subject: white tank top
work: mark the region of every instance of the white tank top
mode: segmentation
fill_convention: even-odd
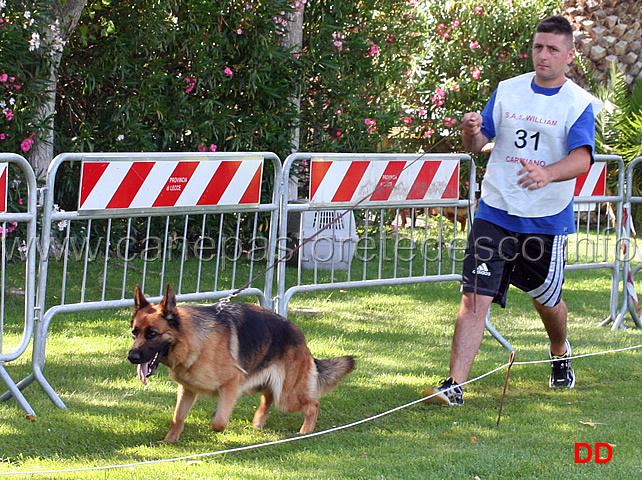
[[[568,79],[556,95],[548,96],[535,93],[530,85],[536,73],[532,72],[500,82],[498,87],[493,112],[496,133],[495,146],[491,154],[482,186],[482,198],[488,205],[506,211],[512,215],[529,218],[549,216],[561,212],[570,202],[574,194],[575,179],[551,183],[540,189],[532,191],[517,185],[517,172],[522,168],[520,158],[543,167],[557,162],[568,155],[567,138],[569,130],[591,102],[596,116],[601,108],[601,102]]]

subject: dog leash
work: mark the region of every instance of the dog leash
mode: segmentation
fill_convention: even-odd
[[[304,246],[339,221],[346,215],[350,213],[376,193],[382,189],[390,187],[393,181],[397,180],[402,173],[424,157],[426,155],[432,152],[440,145],[463,129],[470,120],[465,120],[447,135],[443,137],[426,151],[413,160],[396,174],[392,175],[390,179],[384,182],[372,191],[331,221],[295,247],[292,251],[279,258],[270,266],[263,271],[252,278],[245,284],[217,302],[219,311],[225,307],[230,301],[252,285],[252,283],[264,276],[282,262],[288,260]],[[468,199],[469,209],[471,208],[470,195]]]

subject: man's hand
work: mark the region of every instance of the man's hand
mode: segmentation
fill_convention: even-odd
[[[587,146],[582,146],[571,151],[568,155],[558,162],[543,167],[520,160],[522,167],[516,174],[521,177],[518,181],[519,185],[530,190],[535,190],[543,187],[553,182],[558,182],[573,179],[585,173],[589,170],[591,163],[591,151]]]
[[[465,149],[472,152],[478,152],[488,143],[488,139],[481,132],[481,128],[483,121],[481,114],[478,112],[469,112],[462,117],[461,124],[461,132],[462,142]]]
[[[518,181],[518,185],[519,185],[530,190],[536,190],[545,186],[550,183],[552,180],[547,169],[534,164],[527,163],[524,159],[520,159],[520,162],[523,168],[518,171],[516,175],[521,176]]]
[[[461,122],[462,126],[462,133],[468,136],[475,136],[481,132],[482,118],[481,114],[477,112],[470,112],[465,114],[462,118]]]

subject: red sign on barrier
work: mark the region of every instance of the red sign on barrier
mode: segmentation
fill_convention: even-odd
[[[311,204],[334,204],[339,203],[352,204],[362,201],[367,202],[393,202],[417,200],[438,200],[459,198],[459,160],[377,161],[362,160],[348,161],[336,161],[319,158],[312,158],[310,170],[310,194]]]
[[[82,163],[79,205],[79,211],[92,211],[110,209],[123,209],[228,205],[242,205],[246,206],[260,203],[260,194],[263,158],[249,157],[239,160],[176,161],[86,161]]]
[[[8,174],[7,176],[8,164],[6,163],[0,163],[0,213],[5,213],[7,210],[7,204],[8,182]]]
[[[590,168],[588,172],[578,177],[577,176],[574,196],[578,197],[602,196],[606,196],[606,163],[594,163]]]

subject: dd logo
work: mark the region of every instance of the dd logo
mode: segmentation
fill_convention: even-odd
[[[590,444],[584,443],[575,443],[575,463],[587,463],[591,461],[593,454],[593,450]],[[595,463],[608,463],[612,458],[613,453],[611,445],[607,443],[596,443],[594,452],[595,454]],[[602,448],[606,449],[607,457],[601,457]]]

